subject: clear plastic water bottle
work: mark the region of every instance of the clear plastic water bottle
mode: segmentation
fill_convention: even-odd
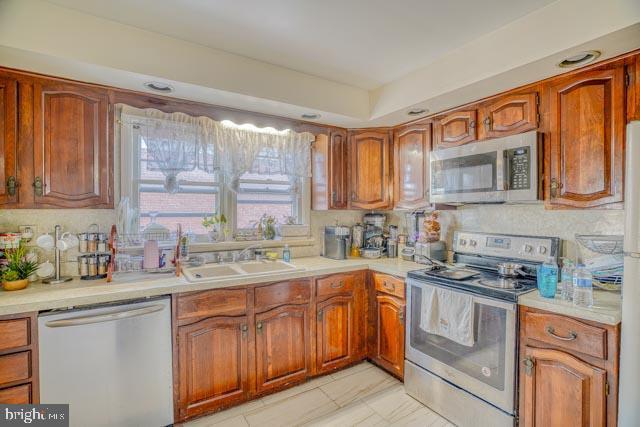
[[[573,302],[574,306],[583,307],[591,307],[593,304],[592,275],[583,264],[578,264],[573,275]]]
[[[556,294],[558,279],[558,266],[553,258],[551,257],[537,268],[537,284],[540,295],[546,298],[554,298]]]
[[[569,259],[565,258],[563,261],[563,266],[561,271],[560,290],[560,299],[567,301],[572,301],[573,297],[573,276],[575,268],[573,262]]]

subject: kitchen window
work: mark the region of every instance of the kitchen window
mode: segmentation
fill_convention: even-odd
[[[208,230],[202,224],[202,219],[215,213],[224,214],[233,231],[246,231],[252,229],[263,214],[275,217],[278,223],[282,223],[288,218],[293,218],[297,223],[308,224],[310,215],[310,179],[277,173],[283,161],[278,150],[269,147],[259,150],[249,171],[242,173],[235,179],[224,175],[219,164],[225,160],[216,158],[218,154],[213,144],[197,144],[193,147],[189,146],[199,131],[180,130],[166,138],[169,154],[157,155],[157,127],[164,123],[146,123],[135,116],[122,114],[121,124],[122,153],[121,157],[122,197],[129,197],[131,207],[139,209],[140,231],[153,220],[174,231],[177,224],[182,224],[182,230],[204,235]],[[171,143],[182,137],[188,149],[177,150]],[[144,127],[154,127],[153,132]],[[166,137],[166,132],[160,134]]]

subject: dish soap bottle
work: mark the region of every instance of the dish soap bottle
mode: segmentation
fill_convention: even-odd
[[[540,295],[546,298],[554,298],[556,294],[558,278],[558,267],[554,259],[551,257],[537,268],[537,284]]]
[[[566,258],[563,261],[563,266],[561,271],[560,288],[560,299],[567,301],[572,301],[573,297],[573,282],[574,264],[570,259]]]
[[[593,305],[592,274],[585,268],[584,264],[578,264],[573,275],[573,302],[574,306],[583,307],[590,307]]]
[[[287,243],[285,245],[283,251],[283,261],[286,262],[290,262],[291,260],[291,253]]]

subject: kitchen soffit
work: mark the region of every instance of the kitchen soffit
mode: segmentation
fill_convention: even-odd
[[[386,0],[328,0],[324,1],[304,0],[243,1],[225,0],[210,1],[192,0],[177,2],[165,0],[49,0],[49,2],[107,19],[205,46],[244,56],[341,83],[370,90],[396,79],[430,63],[448,52],[548,4],[554,0],[461,0],[453,2],[434,0],[405,0],[390,2]]]

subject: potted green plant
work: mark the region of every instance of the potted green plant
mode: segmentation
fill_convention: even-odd
[[[222,235],[222,229],[226,226],[227,220],[224,214],[213,214],[211,217],[205,216],[202,221],[202,226],[208,229],[209,239],[213,242],[219,241]]]
[[[28,278],[37,270],[38,266],[36,262],[27,260],[26,255],[26,249],[21,243],[18,248],[5,250],[5,256],[8,262],[4,269],[0,273],[3,288],[8,291],[23,289],[27,287],[29,283]]]

